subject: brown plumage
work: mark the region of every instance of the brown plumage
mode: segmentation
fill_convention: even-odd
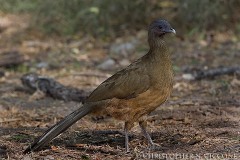
[[[150,48],[147,54],[134,62],[124,69],[118,72],[106,80],[95,89],[89,96],[82,107],[72,113],[50,128],[23,152],[26,153],[32,151],[38,150],[50,141],[88,113],[92,113],[101,115],[104,114],[108,114],[117,119],[125,122],[125,143],[126,151],[129,152],[128,137],[128,131],[134,126],[134,122],[138,122],[144,135],[148,139],[150,146],[154,145],[149,135],[146,130],[146,116],[153,111],[160,105],[165,102],[171,93],[173,81],[173,74],[171,61],[168,46],[165,40],[168,33],[175,33],[175,31],[166,20],[156,20],[151,23],[148,33],[148,40]]]

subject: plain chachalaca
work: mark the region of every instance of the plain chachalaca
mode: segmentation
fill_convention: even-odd
[[[105,114],[110,115],[114,118],[125,122],[124,130],[125,136],[125,148],[127,152],[129,152],[128,135],[128,131],[134,126],[134,122],[138,122],[143,133],[151,146],[155,146],[150,136],[146,130],[146,116],[167,100],[171,93],[173,82],[173,73],[169,50],[169,48],[166,42],[167,36],[166,35],[170,33],[175,33],[175,31],[166,20],[155,20],[150,24],[148,32],[148,40],[150,48],[147,54],[134,62],[124,69],[116,73],[98,86],[88,97],[82,107],[73,112],[50,128],[41,136],[34,141],[24,152],[25,153],[38,150],[72,125],[81,118],[90,113],[94,113],[99,115],[103,115]]]

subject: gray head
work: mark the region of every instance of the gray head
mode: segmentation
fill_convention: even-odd
[[[150,24],[149,29],[149,36],[153,37],[151,38],[156,37],[161,37],[168,33],[172,33],[176,34],[176,32],[166,20],[161,20],[159,19],[154,21]]]

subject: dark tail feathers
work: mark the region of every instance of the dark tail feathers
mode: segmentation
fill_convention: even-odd
[[[67,116],[56,124],[54,125],[50,128],[41,136],[34,141],[23,153],[28,153],[32,151],[35,151],[40,149],[54,138],[67,129],[73,124],[80,119],[90,112],[93,109],[94,105],[84,105],[84,106],[78,109]]]

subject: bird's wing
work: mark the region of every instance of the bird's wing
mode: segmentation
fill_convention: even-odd
[[[86,101],[87,102],[92,102],[104,100],[113,98],[126,99],[132,98],[137,96],[139,94],[144,92],[149,89],[150,83],[150,79],[144,67],[139,65],[139,61],[136,61],[136,62],[124,69],[118,72],[106,80],[95,89],[89,96]]]

